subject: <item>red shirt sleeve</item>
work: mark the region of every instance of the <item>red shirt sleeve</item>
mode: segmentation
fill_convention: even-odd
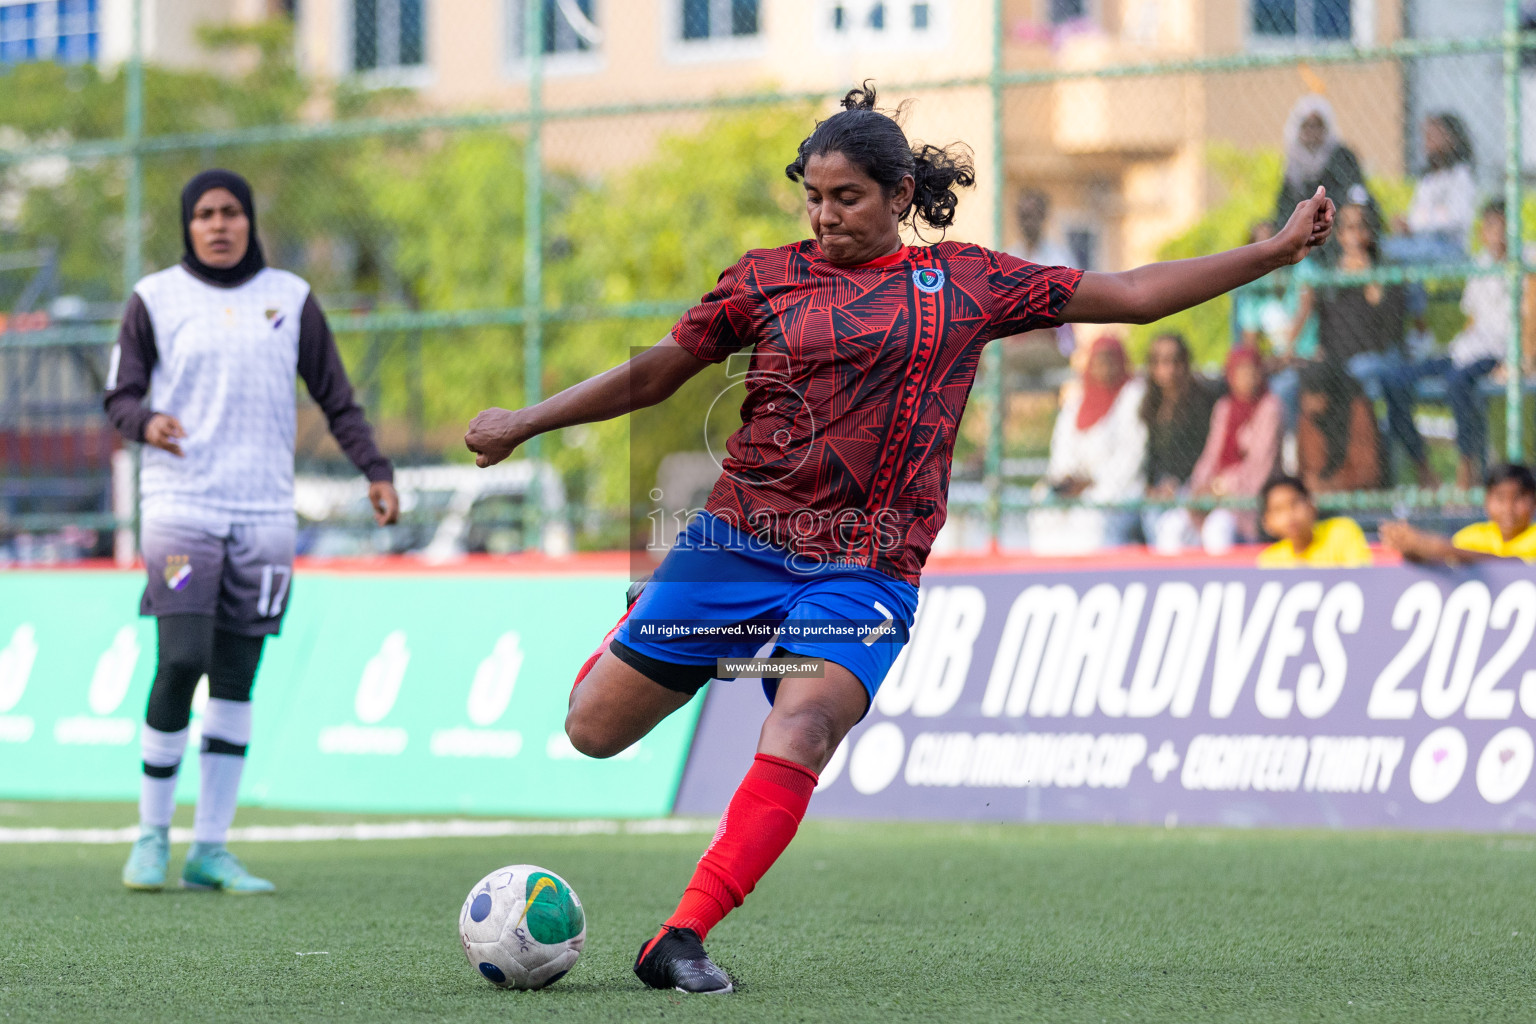
[[[721,274],[714,289],[680,319],[671,331],[674,342],[698,358],[714,363],[721,362],[735,352],[755,344],[757,340],[754,293],[751,283],[750,253]]]
[[[1066,267],[1037,265],[1003,252],[990,252],[992,264],[989,274],[989,282],[993,303],[992,314],[987,333],[989,339],[1020,334],[1028,331],[1058,326],[1062,311],[1078,287],[1083,271]]]

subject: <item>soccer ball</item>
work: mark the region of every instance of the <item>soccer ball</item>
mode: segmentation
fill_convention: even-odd
[[[513,989],[540,989],[562,978],[578,959],[586,938],[585,917],[579,898],[562,877],[534,865],[519,864],[500,868],[481,879],[466,896],[458,921],[462,945],[471,966],[495,986]]]

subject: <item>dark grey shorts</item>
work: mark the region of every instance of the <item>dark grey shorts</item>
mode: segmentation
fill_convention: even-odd
[[[245,636],[277,635],[290,596],[296,530],[292,524],[231,524],[224,529],[187,520],[144,520],[141,532],[141,546],[148,578],[140,609],[141,615],[212,615],[219,629]]]

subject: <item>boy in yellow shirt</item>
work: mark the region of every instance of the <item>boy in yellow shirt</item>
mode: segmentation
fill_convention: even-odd
[[[1381,531],[1383,542],[1398,551],[1409,561],[1460,566],[1493,559],[1520,559],[1529,562],[1536,561],[1536,526],[1531,525],[1536,512],[1536,475],[1523,465],[1498,465],[1489,470],[1485,483],[1485,510],[1489,520],[1464,527],[1449,539],[1422,531],[1402,522],[1384,524]]]
[[[1359,525],[1347,517],[1336,517],[1317,523],[1317,509],[1305,484],[1296,477],[1278,476],[1266,483],[1261,493],[1260,506],[1265,531],[1280,539],[1260,553],[1257,564],[1262,568],[1351,568],[1371,565],[1373,560],[1371,550]]]

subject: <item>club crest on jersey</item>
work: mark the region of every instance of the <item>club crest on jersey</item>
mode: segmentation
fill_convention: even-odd
[[[932,268],[919,268],[913,270],[912,277],[914,284],[919,291],[926,293],[933,293],[939,291],[945,284],[945,273],[942,269]]]
[[[279,329],[282,325],[285,318],[277,308],[266,308],[264,312],[266,319],[271,323],[274,330]]]
[[[189,555],[167,555],[163,573],[165,584],[173,591],[180,591],[188,584],[192,570]]]

